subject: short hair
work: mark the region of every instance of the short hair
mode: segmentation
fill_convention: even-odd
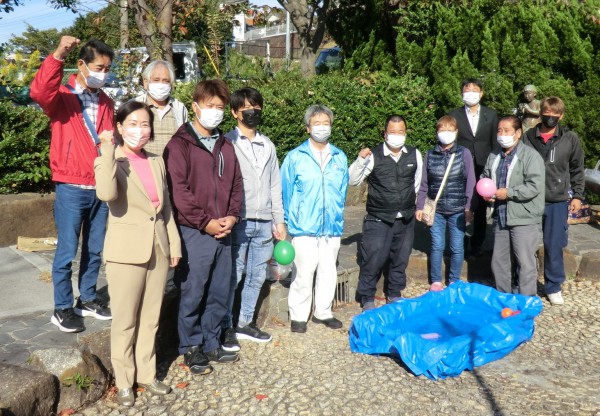
[[[461,92],[463,91],[465,87],[471,84],[473,84],[477,86],[483,91],[483,84],[481,80],[476,78],[467,78],[463,80],[461,84]]]
[[[193,96],[193,101],[196,102],[204,101],[212,97],[217,97],[221,99],[224,104],[228,104],[230,97],[230,93],[226,83],[224,81],[217,79],[212,80],[205,80],[200,82],[196,85],[195,90]]]
[[[83,60],[87,64],[94,61],[97,56],[108,56],[112,62],[114,59],[114,51],[107,45],[103,42],[99,40],[95,39],[90,39],[81,49],[79,55],[79,59]]]
[[[519,117],[518,117],[514,115],[507,115],[502,117],[498,120],[498,124],[503,121],[508,121],[512,124],[511,125],[515,131],[520,130],[522,130],[522,123]]]
[[[389,123],[393,122],[397,123],[402,122],[405,124],[405,128],[407,125],[406,121],[401,115],[396,114],[390,115],[386,118],[384,130],[386,132],[389,125]]]
[[[263,107],[263,98],[259,91],[253,88],[249,87],[245,87],[236,91],[231,94],[230,101],[230,106],[232,110],[237,111],[245,105],[246,100],[253,106],[257,106]]]
[[[447,126],[451,127],[455,130],[459,129],[458,128],[457,120],[452,116],[448,115],[444,115],[437,121],[436,126],[436,131],[445,126]]]
[[[523,89],[524,93],[526,91],[532,91],[537,93],[537,88],[532,84],[527,84]]]
[[[134,100],[130,100],[120,106],[117,111],[115,116],[114,127],[114,140],[117,145],[123,145],[124,141],[123,137],[119,132],[117,128],[118,123],[122,124],[129,115],[134,112],[141,109],[145,109],[148,113],[150,118],[150,122],[151,130],[150,140],[154,140],[154,135],[153,122],[154,116],[151,110],[145,103],[136,101]]]
[[[142,78],[149,82],[152,74],[157,67],[161,66],[166,68],[169,73],[170,83],[173,84],[175,79],[175,71],[173,65],[167,61],[161,60],[154,60],[147,65],[142,74]]]
[[[332,112],[327,106],[316,104],[308,107],[305,113],[304,120],[306,126],[310,126],[310,120],[315,116],[321,114],[326,114],[329,119],[331,124],[333,124],[334,117]]]
[[[565,113],[565,105],[562,99],[558,97],[554,96],[550,96],[543,99],[540,104],[540,114],[546,111],[550,111],[556,113],[561,114],[561,115]]]

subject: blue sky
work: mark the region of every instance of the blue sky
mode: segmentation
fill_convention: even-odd
[[[15,7],[13,12],[7,13],[0,12],[0,44],[9,40],[12,34],[19,35],[26,29],[27,23],[40,30],[55,28],[60,29],[70,26],[79,15],[63,9],[57,10],[48,5],[47,0],[26,0],[24,5]],[[101,9],[107,5],[107,0],[85,0],[81,8],[81,14],[84,14]],[[276,6],[280,7],[276,0],[255,0],[250,3],[260,5]]]

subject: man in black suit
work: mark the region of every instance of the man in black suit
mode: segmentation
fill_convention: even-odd
[[[482,82],[477,79],[465,79],[461,86],[462,96],[465,106],[452,110],[449,114],[457,120],[458,126],[457,144],[469,149],[474,159],[476,178],[480,177],[489,154],[497,145],[497,133],[498,117],[496,111],[490,108],[480,105],[480,101],[483,95],[483,89]],[[478,205],[474,214],[474,231],[470,241],[471,254],[475,256],[481,255],[483,243],[485,239],[486,229],[486,211],[487,203],[478,195]]]

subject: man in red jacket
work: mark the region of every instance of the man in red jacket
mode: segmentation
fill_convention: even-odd
[[[52,172],[52,179],[56,184],[54,215],[58,236],[58,243],[52,269],[55,309],[51,320],[62,332],[79,332],[84,330],[82,316],[90,316],[104,320],[111,319],[111,311],[96,295],[96,284],[100,266],[108,211],[107,206],[96,197],[93,163],[99,152],[100,138],[112,139],[114,105],[111,99],[100,90],[106,80],[114,55],[112,49],[99,40],[90,40],[79,51],[78,73],[70,77],[67,85],[62,85],[64,58],[81,44],[79,39],[69,36],[63,36],[56,51],[45,60],[32,82],[30,95],[42,108],[49,117],[52,134],[50,148],[50,165]],[[77,253],[80,234],[82,238],[82,248],[78,281],[80,296],[73,309],[72,265]]]

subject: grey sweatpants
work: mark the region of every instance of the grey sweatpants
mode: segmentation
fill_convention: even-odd
[[[494,229],[494,245],[491,265],[495,280],[497,290],[501,292],[512,293],[511,282],[512,259],[516,260],[519,279],[519,293],[523,295],[533,296],[537,294],[537,271],[535,253],[538,247],[539,239],[539,224],[524,225],[507,227],[506,229],[500,229],[496,222]]]

